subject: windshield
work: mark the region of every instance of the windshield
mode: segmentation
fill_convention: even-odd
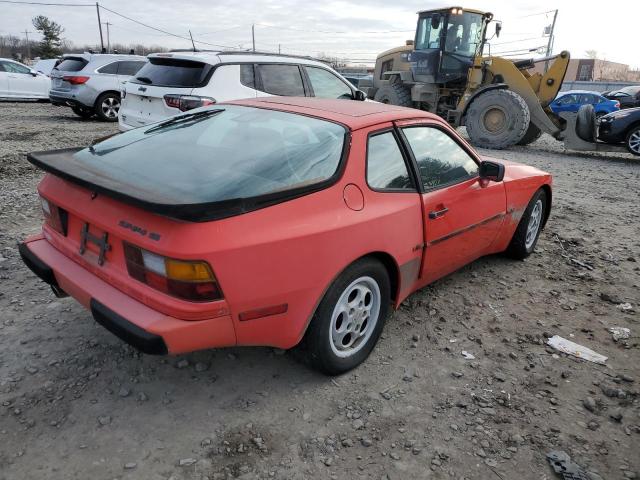
[[[626,93],[630,95],[634,95],[640,92],[640,86],[630,86],[620,89],[619,92],[621,92]]]
[[[483,29],[483,15],[475,13],[465,12],[461,14],[453,14],[443,15],[439,13],[433,13],[420,18],[416,39],[416,50],[435,49],[440,49],[444,38],[444,52],[470,57],[475,56],[482,41]]]
[[[344,127],[327,121],[279,111],[232,105],[221,105],[214,108],[199,109],[150,126],[138,128],[111,138],[73,154],[73,160],[66,168],[87,180],[142,200],[175,205],[198,204],[250,198],[315,185],[331,178],[337,172],[341,159],[346,131]]]

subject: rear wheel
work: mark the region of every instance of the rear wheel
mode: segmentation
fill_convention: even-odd
[[[88,119],[92,117],[94,115],[94,111],[89,108],[83,107],[74,106],[72,109],[73,113],[74,113],[84,119]]]
[[[577,113],[575,130],[578,137],[587,142],[596,142],[595,133],[596,117],[593,105],[587,104],[580,107]]]
[[[516,259],[523,259],[529,256],[534,250],[544,223],[548,206],[548,201],[547,196],[544,190],[540,189],[534,195],[530,201],[521,219],[509,245],[505,253],[509,256]]]
[[[115,122],[118,118],[118,113],[120,106],[120,95],[113,92],[107,92],[98,97],[95,108],[95,112],[100,119],[104,121]]]
[[[516,143],[522,146],[527,145],[536,141],[542,135],[542,131],[532,122],[530,122],[529,126],[525,134],[521,140]]]
[[[380,87],[375,94],[374,100],[382,103],[408,107],[412,107],[413,105],[410,89],[402,84],[400,80],[396,79],[392,83]]]
[[[528,106],[522,97],[515,92],[505,89],[498,89],[479,94],[471,103],[466,114],[465,123],[471,142],[478,147],[494,149],[503,149],[517,144],[525,135],[530,124],[530,114]]]
[[[386,269],[378,260],[366,258],[351,265],[337,278],[328,290],[314,315],[305,335],[304,343],[308,351],[309,359],[313,367],[329,375],[337,375],[352,369],[364,361],[373,349],[382,331],[390,303],[390,280]]]
[[[640,124],[631,129],[627,135],[626,140],[626,145],[629,152],[635,155],[640,155]]]

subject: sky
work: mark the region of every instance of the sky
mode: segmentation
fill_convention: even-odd
[[[295,0],[103,0],[99,3],[106,8],[168,32],[188,38],[190,30],[201,49],[252,48],[251,29],[255,25],[256,49],[261,50],[315,56],[322,54],[344,58],[353,63],[373,62],[377,54],[413,38],[417,19],[416,11],[447,6],[459,6],[489,11],[504,24],[500,36],[491,40],[492,53],[517,54],[524,50],[537,49],[537,53],[527,53],[522,56],[541,56],[549,40],[542,35],[545,26],[552,25],[553,10],[558,9],[553,52],[569,50],[573,58],[585,58],[587,50],[596,50],[599,58],[628,64],[640,69],[640,53],[635,40],[640,14],[640,0],[609,0],[603,12],[601,2],[570,0],[527,0],[507,2],[503,0],[475,0],[458,4],[427,0],[370,0],[363,2],[344,0],[330,0],[323,2]],[[18,5],[0,2],[0,35],[14,34],[24,37],[24,30],[33,32],[31,17],[42,14],[63,25],[65,38],[77,45],[99,44],[98,24],[95,6]],[[109,23],[111,41],[125,44],[138,43],[176,48],[190,48],[190,41],[149,29],[101,8],[101,21]],[[90,4],[89,0],[39,0],[47,3]],[[36,32],[29,34],[31,38],[40,39]]]

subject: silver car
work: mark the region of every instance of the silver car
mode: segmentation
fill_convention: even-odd
[[[74,113],[84,118],[90,118],[95,114],[100,120],[115,122],[118,118],[118,113],[120,106],[120,92],[123,84],[143,66],[147,61],[146,57],[134,55],[84,53],[65,55],[62,60],[51,72],[51,89],[49,93],[49,97],[52,104],[70,106]]]

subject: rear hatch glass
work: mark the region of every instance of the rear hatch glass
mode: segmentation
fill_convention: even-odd
[[[205,85],[210,75],[212,69],[212,65],[200,62],[168,58],[150,58],[148,62],[137,73],[132,81],[139,84],[169,87],[173,87],[196,88]]]
[[[63,72],[77,72],[82,70],[89,62],[83,58],[79,57],[66,57],[55,67],[55,71],[56,70]]]
[[[148,126],[125,132],[85,149],[31,153],[28,158],[36,165],[61,177],[162,215],[185,220],[204,221],[228,217],[260,208],[324,188],[337,179],[345,150],[347,131],[344,126],[324,120],[280,111],[234,105],[221,105],[197,110]]]

